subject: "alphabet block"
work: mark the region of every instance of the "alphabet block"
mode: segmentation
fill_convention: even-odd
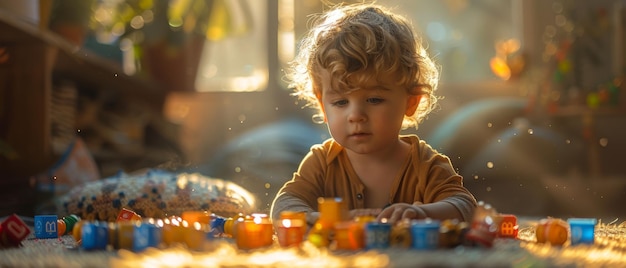
[[[13,215],[8,216],[4,221],[0,223],[0,248],[9,247],[16,247],[20,245],[21,241],[25,239],[31,232],[30,228],[22,221],[20,217],[15,214],[11,214]]]
[[[34,227],[35,233],[35,237],[41,239],[56,238],[58,237],[57,224],[58,219],[57,215],[35,215],[34,219],[35,229]]]
[[[498,237],[503,238],[517,238],[518,233],[518,229],[519,227],[517,223],[517,219],[515,215],[507,214],[501,214],[497,216],[500,218],[496,221],[499,222],[498,235]]]

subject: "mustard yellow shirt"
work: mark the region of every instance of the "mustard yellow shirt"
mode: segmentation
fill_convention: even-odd
[[[330,138],[322,144],[314,145],[302,161],[298,170],[294,174],[292,180],[288,181],[280,190],[272,206],[272,217],[277,216],[282,210],[293,210],[294,206],[286,203],[293,202],[292,196],[302,201],[300,205],[306,204],[310,209],[298,209],[307,212],[318,211],[318,197],[341,197],[346,203],[349,210],[364,208],[365,186],[361,181],[354,170],[343,147]],[[441,201],[449,202],[459,210],[465,220],[470,220],[477,201],[474,197],[463,185],[463,179],[454,169],[448,157],[438,152],[415,135],[403,135],[399,137],[411,145],[411,153],[402,170],[393,180],[389,203],[407,203],[411,204],[417,201],[425,204]]]

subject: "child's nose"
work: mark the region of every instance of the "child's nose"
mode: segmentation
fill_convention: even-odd
[[[362,122],[366,120],[367,118],[366,114],[363,108],[359,105],[352,105],[349,110],[348,118],[349,122]]]

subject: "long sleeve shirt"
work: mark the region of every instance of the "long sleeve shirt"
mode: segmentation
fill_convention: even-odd
[[[364,197],[365,186],[355,172],[343,147],[332,139],[328,139],[322,144],[314,145],[302,161],[298,170],[294,173],[293,178],[282,187],[273,203],[271,213],[273,218],[279,218],[280,212],[288,210],[310,212],[318,211],[318,197],[341,197],[349,210],[366,208]],[[411,151],[408,159],[399,174],[389,179],[393,180],[391,190],[389,194],[389,204],[398,203],[407,203],[411,204],[418,202],[425,204],[443,201],[451,204],[458,209],[465,221],[469,221],[472,217],[476,202],[475,198],[463,185],[463,179],[454,169],[449,158],[435,150],[425,142],[414,135],[404,135],[399,137],[411,145]]]

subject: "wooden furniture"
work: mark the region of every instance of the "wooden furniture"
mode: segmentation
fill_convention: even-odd
[[[134,147],[121,144],[116,147],[128,149],[115,151],[116,145],[90,151],[102,172],[101,176],[108,176],[112,170],[118,171],[133,163],[132,159],[145,162],[148,158],[151,164],[167,161],[176,146],[176,126],[167,122],[162,114],[167,93],[161,86],[146,79],[125,75],[120,66],[72,44],[56,34],[21,19],[0,8],[0,190],[0,211],[8,213],[20,213],[29,214],[31,206],[40,198],[33,189],[32,176],[46,171],[59,160],[66,145],[65,140],[55,141],[55,136],[64,131],[65,136],[87,138],[86,128],[93,128],[92,134],[107,134],[111,136],[130,135],[122,131],[116,132],[114,128],[104,129],[95,126],[104,126],[102,110],[107,109],[115,113],[120,106],[131,107],[148,115],[148,121],[142,125],[133,125],[127,122],[124,113],[116,118],[127,129],[134,129],[138,145]],[[148,127],[153,132],[159,132],[168,145],[166,150],[142,143]],[[82,95],[88,95],[109,101],[108,105],[92,106],[94,116],[88,117]],[[59,130],[54,120],[63,122],[64,129]],[[57,89],[66,90],[60,96]]]

